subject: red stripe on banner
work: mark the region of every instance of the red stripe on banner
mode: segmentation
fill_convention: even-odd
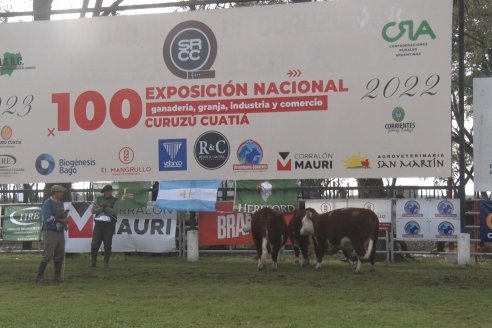
[[[178,101],[148,102],[146,105],[146,117],[167,116],[190,115],[231,114],[269,113],[280,112],[324,111],[328,109],[328,95],[320,95],[318,96],[302,96],[288,97],[241,99],[199,100],[201,101]]]
[[[251,235],[242,231],[243,226],[251,219],[250,214],[246,213],[232,212],[233,202],[217,202],[216,205],[217,212],[199,212],[199,246],[236,246],[241,245],[253,247],[253,241]],[[292,218],[292,214],[285,214],[284,218],[288,224]],[[290,244],[289,240],[286,244]]]

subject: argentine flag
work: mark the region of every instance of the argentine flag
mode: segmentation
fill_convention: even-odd
[[[155,203],[155,207],[177,211],[212,212],[216,211],[215,206],[217,199],[217,190],[222,180],[181,180],[177,181],[159,181],[159,192]]]

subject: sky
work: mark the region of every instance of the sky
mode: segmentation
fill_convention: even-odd
[[[17,12],[32,11],[32,0],[0,0],[0,7],[3,11],[7,10],[10,12]],[[52,7],[53,10],[71,9],[76,8],[81,8],[84,0],[53,0]],[[176,10],[176,8],[156,8],[151,9],[132,11],[122,11],[119,15],[147,14],[154,13],[161,13],[172,12]],[[130,5],[147,4],[171,2],[177,2],[174,0],[124,0],[120,5]],[[64,19],[78,19],[81,14],[66,14],[62,15],[53,15],[51,20]],[[9,22],[29,22],[34,20],[31,16],[25,16],[21,17],[9,18]],[[103,0],[103,7],[109,7],[115,0]],[[89,7],[93,7],[96,1],[97,0],[89,0]],[[93,14],[87,14],[86,17],[91,17]]]
[[[15,12],[32,11],[32,0],[0,0],[0,7],[1,11],[7,10],[11,12]],[[428,186],[434,186],[434,178],[419,178],[397,178],[397,185]],[[56,10],[76,8],[80,8],[82,6],[83,0],[53,0],[52,9]],[[119,15],[128,15],[158,13],[167,13],[176,11],[176,8],[155,8],[155,9],[132,11],[124,11]],[[169,2],[174,2],[177,0],[124,0],[121,5],[147,4]],[[78,19],[81,14],[66,14],[64,15],[56,15],[52,16],[52,20],[59,19]],[[30,22],[34,20],[31,16],[23,16],[21,17],[9,18],[9,22]],[[467,184],[465,191],[466,195],[469,196],[473,195],[473,182]],[[103,7],[108,7],[115,1],[113,0],[103,0]],[[89,7],[93,7],[96,1],[97,0],[89,0]],[[348,179],[351,186],[355,185],[353,179]],[[391,179],[383,179],[386,184],[391,182]],[[90,13],[85,17],[91,17]]]

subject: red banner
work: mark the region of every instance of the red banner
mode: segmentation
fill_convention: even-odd
[[[217,212],[200,212],[198,221],[199,223],[199,246],[233,246],[240,245],[253,246],[253,241],[249,232],[246,233],[242,230],[246,223],[251,220],[251,214],[245,213],[233,212],[233,202],[217,202],[216,206]],[[284,217],[287,223],[291,221],[292,215],[290,214],[284,214]]]

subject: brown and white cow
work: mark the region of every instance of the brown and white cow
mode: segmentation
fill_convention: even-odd
[[[299,234],[304,236],[313,235],[315,238],[315,250],[317,258],[316,270],[320,268],[325,250],[325,246],[327,239],[333,246],[342,248],[350,262],[352,250],[355,250],[357,261],[354,271],[357,272],[360,270],[361,260],[369,260],[373,271],[376,253],[376,245],[379,233],[379,220],[376,214],[372,210],[361,208],[342,208],[318,215],[314,210],[306,212],[302,220],[302,226]]]
[[[308,253],[309,249],[309,240],[311,236],[303,236],[299,233],[302,227],[302,219],[304,218],[306,211],[315,211],[312,209],[305,209],[301,210],[294,211],[292,218],[288,224],[288,230],[289,238],[291,242],[294,251],[295,259],[295,263],[300,263],[301,268],[302,267],[309,264],[309,257]],[[304,257],[302,262],[299,261],[300,253]]]
[[[277,270],[277,260],[280,248],[284,245],[288,237],[287,229],[287,225],[281,213],[270,208],[263,208],[253,213],[251,218],[250,229],[253,240],[254,241],[258,257],[258,270],[260,271],[266,268],[266,259],[269,252],[271,254],[273,263],[272,266],[272,270]]]

